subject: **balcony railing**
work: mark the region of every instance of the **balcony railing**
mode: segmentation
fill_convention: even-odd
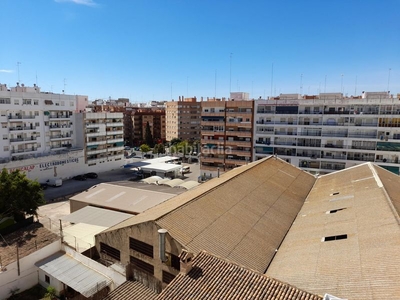
[[[10,115],[12,116],[8,116],[8,119],[13,120],[31,119],[34,119],[35,117],[36,116],[26,115],[19,116],[14,116]]]
[[[12,131],[28,130],[36,130],[37,127],[35,126],[29,127],[31,126],[27,127],[18,126],[16,127],[9,127],[9,130]]]
[[[30,141],[34,141],[38,138],[31,136],[33,137],[21,138],[12,138],[11,137],[10,142],[19,142]]]

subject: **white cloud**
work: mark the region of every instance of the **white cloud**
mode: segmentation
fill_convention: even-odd
[[[12,70],[0,69],[0,73],[12,73],[15,71]]]
[[[65,2],[71,2],[77,4],[89,6],[96,6],[97,4],[92,0],[53,0],[56,2],[60,2],[58,3]]]

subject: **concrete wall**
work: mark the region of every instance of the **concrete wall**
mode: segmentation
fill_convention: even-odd
[[[7,299],[11,295],[9,291],[15,290],[19,290],[21,292],[34,286],[39,283],[38,268],[34,264],[38,261],[47,257],[60,250],[61,248],[61,241],[59,240],[25,257],[21,258],[19,263],[20,267],[20,275],[18,275],[18,269],[17,262],[15,262],[6,266],[6,270],[0,273],[0,300]]]

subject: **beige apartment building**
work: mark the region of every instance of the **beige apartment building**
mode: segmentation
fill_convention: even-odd
[[[252,153],[253,133],[253,120],[254,100],[234,100],[231,96],[231,100],[227,99],[207,98],[207,101],[201,101],[201,171],[207,174],[217,175],[218,172],[224,172],[239,166],[247,164],[253,160]]]
[[[200,117],[201,113],[200,102],[197,102],[196,97],[190,98],[185,98],[181,96],[178,101],[171,101],[166,103],[166,140],[170,141],[175,138],[178,138],[184,140],[192,141],[200,139]]]

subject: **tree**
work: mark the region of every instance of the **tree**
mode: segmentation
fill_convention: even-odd
[[[189,145],[187,141],[183,141],[181,142],[177,145],[177,147],[178,151],[182,153],[183,154],[183,158],[184,160],[187,154],[188,154],[190,149]]]
[[[170,146],[173,146],[178,144],[182,142],[183,141],[179,138],[173,138],[170,142]]]
[[[149,152],[151,150],[150,146],[146,144],[142,144],[140,147],[140,151],[143,153],[141,154]]]
[[[146,123],[145,136],[145,143],[151,147],[155,146],[154,145],[154,140],[152,135],[150,126],[149,122]]]
[[[0,217],[12,216],[16,222],[25,219],[25,215],[33,215],[37,216],[37,210],[40,205],[45,203],[43,193],[40,184],[36,181],[28,179],[24,173],[17,170],[10,173],[4,168],[0,175]]]
[[[165,153],[165,149],[164,145],[160,143],[161,144],[157,144],[154,146],[153,153],[156,154],[163,154]]]

